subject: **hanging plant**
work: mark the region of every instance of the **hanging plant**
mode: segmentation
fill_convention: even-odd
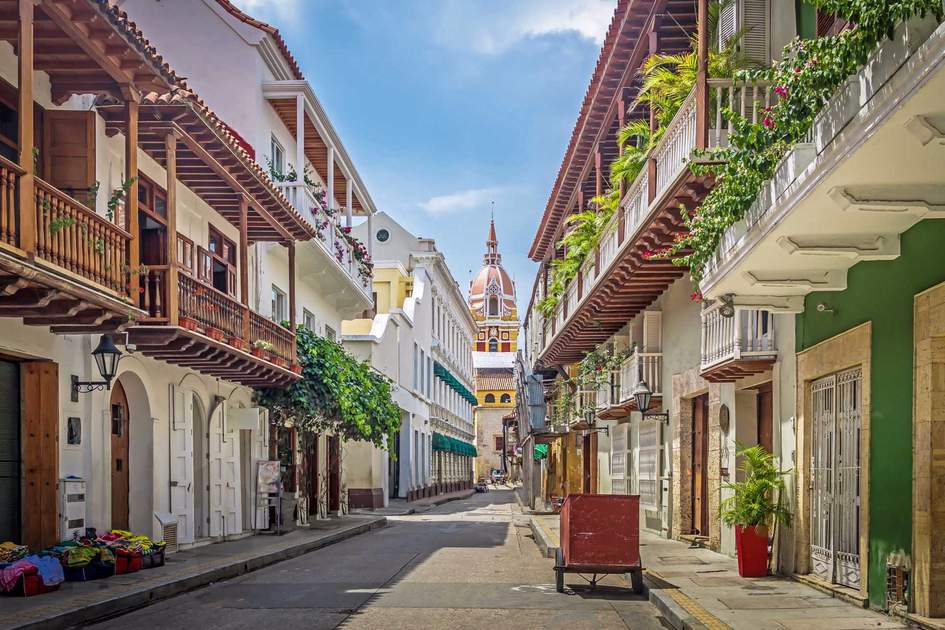
[[[699,175],[712,174],[715,178],[715,185],[691,218],[686,214],[688,233],[666,250],[656,255],[673,259],[676,264],[689,267],[694,282],[701,280],[707,263],[711,260],[726,229],[743,218],[788,151],[806,137],[818,115],[841,86],[865,64],[870,54],[884,38],[891,38],[896,25],[911,18],[931,13],[940,22],[943,18],[942,3],[938,0],[812,0],[824,13],[833,13],[853,24],[851,28],[836,35],[809,40],[796,39],[786,46],[779,62],[768,68],[736,73],[736,80],[752,82],[761,80],[771,82],[779,98],[775,105],[765,109],[760,121],[753,123],[724,106],[721,113],[731,124],[728,147],[704,152],[715,164],[691,164],[691,170]]]
[[[369,364],[358,360],[346,352],[338,343],[315,334],[301,326],[296,333],[298,363],[302,366],[301,379],[284,389],[265,389],[257,392],[258,402],[269,409],[275,420],[281,422],[292,420],[297,428],[307,432],[332,432],[347,440],[367,441],[378,447],[391,450],[395,436],[400,428],[401,416],[399,407],[392,401],[390,381],[370,368]]]

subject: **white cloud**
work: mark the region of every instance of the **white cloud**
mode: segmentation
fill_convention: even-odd
[[[475,208],[486,208],[489,203],[509,190],[505,187],[488,187],[484,188],[469,189],[432,197],[426,201],[419,204],[421,208],[431,215],[441,215],[454,213]]]
[[[300,0],[233,0],[234,4],[251,16],[258,19],[265,20],[275,18],[282,20],[290,20],[299,16]]]
[[[441,44],[453,48],[467,48],[479,54],[498,55],[523,40],[555,34],[572,33],[597,43],[602,42],[612,18],[616,4],[614,0],[518,0],[514,3],[485,1],[449,0],[439,5],[431,16],[435,39]]]

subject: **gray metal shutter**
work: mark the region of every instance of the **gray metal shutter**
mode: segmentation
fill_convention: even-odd
[[[21,538],[20,533],[21,516],[20,505],[21,483],[20,475],[21,461],[21,421],[20,406],[19,365],[15,363],[0,361],[0,541],[20,542]]]

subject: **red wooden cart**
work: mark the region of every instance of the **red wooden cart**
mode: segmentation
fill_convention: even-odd
[[[557,551],[555,567],[557,592],[564,592],[564,573],[593,574],[590,584],[596,586],[598,574],[630,573],[632,589],[637,593],[642,591],[642,567],[639,549],[639,496],[631,495],[571,494],[565,500],[560,512],[560,546]]]

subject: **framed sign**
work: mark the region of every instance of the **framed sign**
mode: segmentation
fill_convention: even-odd
[[[259,495],[276,494],[280,493],[281,483],[281,469],[279,461],[259,461],[257,464],[257,492]]]

